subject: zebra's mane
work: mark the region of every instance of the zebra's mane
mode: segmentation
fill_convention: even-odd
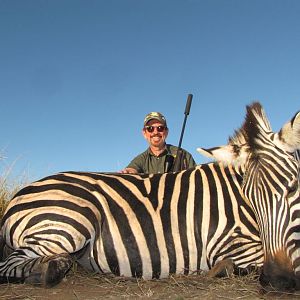
[[[269,121],[260,103],[259,102],[255,102],[250,105],[246,107],[247,112],[246,115],[245,120],[243,124],[240,129],[235,131],[234,136],[230,137],[228,143],[234,147],[239,147],[243,145],[247,144],[253,152],[258,146],[257,139],[261,136],[265,136],[265,133],[268,133],[272,131]]]

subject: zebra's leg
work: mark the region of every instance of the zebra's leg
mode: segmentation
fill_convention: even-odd
[[[37,257],[28,256],[22,249],[18,249],[13,252],[6,260],[0,263],[0,283],[15,282],[23,282],[35,285],[39,285],[45,287],[52,287],[59,283],[63,278],[71,267],[73,262],[73,261],[70,255],[65,253],[48,256],[35,256]]]
[[[230,259],[225,259],[225,260],[218,262],[213,268],[208,271],[207,275],[210,277],[228,277],[232,275],[245,276],[246,276],[252,273],[253,274],[259,275],[260,271],[261,268],[255,265],[249,265],[251,266],[241,268],[234,264],[234,262]]]
[[[4,253],[5,241],[2,235],[0,235],[0,260],[1,262],[4,258]]]
[[[8,247],[8,246],[5,242],[4,238],[0,235],[0,261],[2,261],[6,259],[9,255],[13,253],[14,250],[12,248]]]
[[[234,267],[234,275],[242,276],[246,276],[250,274],[256,275],[258,276],[261,272],[262,267],[261,267],[254,265],[250,265],[250,266],[242,268],[235,266]]]
[[[212,277],[228,277],[234,273],[234,264],[232,260],[230,259],[226,259],[219,262],[208,271],[207,276]]]

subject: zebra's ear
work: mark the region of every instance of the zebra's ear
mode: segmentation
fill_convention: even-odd
[[[203,148],[197,148],[197,151],[201,154],[207,157],[212,158],[217,161],[220,162],[222,162],[226,164],[232,163],[234,159],[235,155],[235,154],[232,147],[229,145],[223,145],[225,146],[221,146],[207,149]]]
[[[300,112],[297,112],[294,117],[282,127],[278,134],[278,138],[280,143],[284,150],[288,151],[289,152],[293,152],[299,149],[300,149]]]

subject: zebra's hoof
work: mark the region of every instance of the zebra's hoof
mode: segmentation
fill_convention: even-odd
[[[44,279],[44,286],[48,288],[56,285],[61,282],[61,281],[72,266],[72,260],[70,256],[69,255],[65,255],[63,256],[59,256],[53,259],[52,259],[48,262],[48,266]]]
[[[33,270],[25,280],[25,283],[36,285],[40,285],[47,288],[50,288],[60,283],[68,271],[71,267],[73,262],[71,257],[67,254],[61,254],[49,257],[46,257],[35,270]]]

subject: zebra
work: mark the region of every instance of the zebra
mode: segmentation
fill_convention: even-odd
[[[248,113],[246,121],[243,126],[229,142],[225,147],[218,147],[206,150],[199,148],[199,152],[207,156],[226,163],[237,163],[242,170],[243,180],[241,188],[246,199],[250,201],[257,221],[260,236],[263,247],[264,257],[263,269],[260,275],[260,283],[264,286],[270,286],[278,290],[292,290],[300,288],[300,197],[299,185],[300,181],[300,112],[296,113],[292,119],[284,125],[278,133],[273,132],[264,111],[259,103],[254,103],[251,107],[247,107]]]
[[[129,174],[82,172],[64,172],[49,176],[33,183],[19,191],[9,203],[1,222],[0,241],[1,256],[0,267],[0,282],[20,282],[51,287],[59,283],[75,261],[87,270],[100,273],[112,273],[118,276],[131,277],[141,277],[145,279],[164,278],[172,274],[187,274],[217,269],[225,261],[233,262],[235,273],[258,267],[262,268],[260,279],[263,285],[269,284],[279,289],[292,289],[298,286],[298,274],[300,270],[299,251],[299,163],[293,154],[300,148],[300,113],[296,114],[278,133],[272,132],[267,118],[260,103],[256,102],[248,106],[244,123],[229,140],[227,145],[208,149],[199,149],[200,152],[217,160],[184,171],[164,174]]]

